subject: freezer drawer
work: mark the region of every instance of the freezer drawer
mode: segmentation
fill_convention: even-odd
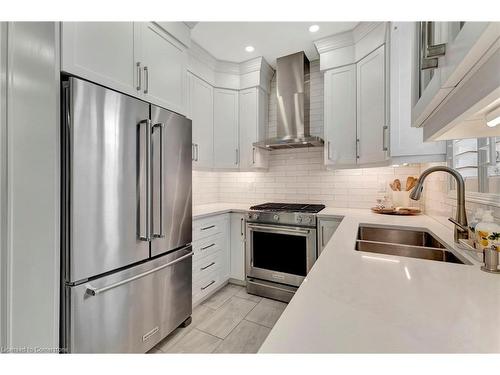
[[[66,287],[67,299],[71,305],[66,307],[67,319],[64,325],[66,329],[66,345],[69,352],[78,353],[145,353],[177,327],[192,314],[192,247],[184,248],[115,274],[97,279],[72,287]]]

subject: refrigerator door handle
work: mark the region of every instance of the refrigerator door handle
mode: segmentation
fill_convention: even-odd
[[[159,208],[160,212],[159,219],[159,226],[160,228],[159,233],[154,233],[154,223],[152,223],[153,232],[152,237],[155,238],[165,238],[164,229],[164,166],[164,129],[165,125],[162,123],[158,123],[153,125],[153,134],[157,127],[160,131],[160,145],[159,168],[160,171],[159,176],[160,183],[159,198]]]
[[[90,296],[95,296],[102,293],[141,278],[151,274],[180,262],[194,255],[195,253],[191,252],[174,260],[170,262],[150,270],[129,278],[107,286],[102,288],[97,288],[93,287],[89,284],[86,285],[86,294]]]
[[[140,217],[139,230],[139,239],[142,241],[150,241],[151,237],[150,229],[151,227],[151,184],[151,120],[147,119],[142,121],[138,124],[145,125],[145,149],[146,157],[145,180],[145,198],[146,202],[145,209],[144,230],[144,236],[141,232],[142,222],[142,217]],[[142,202],[141,198],[138,202]]]

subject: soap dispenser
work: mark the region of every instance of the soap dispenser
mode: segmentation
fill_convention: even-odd
[[[476,240],[478,245],[478,249],[482,250],[484,255],[484,265],[480,268],[484,271],[494,273],[500,273],[498,268],[499,262],[500,240],[500,225],[495,222],[491,210],[486,210],[481,221],[475,226]]]

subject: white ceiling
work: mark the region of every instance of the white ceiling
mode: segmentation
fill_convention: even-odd
[[[194,27],[191,34],[193,40],[219,60],[229,61],[238,63],[255,57],[262,56],[274,67],[276,66],[276,58],[304,50],[309,60],[314,60],[319,57],[313,42],[321,38],[353,29],[359,22],[197,22]],[[319,32],[310,33],[308,29],[311,24],[316,24],[320,26]],[[245,52],[245,46],[252,45],[255,49],[252,53]]]

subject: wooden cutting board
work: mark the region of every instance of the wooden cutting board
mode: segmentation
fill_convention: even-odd
[[[417,215],[421,213],[421,211],[419,208],[407,207],[386,208],[382,208],[372,207],[371,209],[374,213],[390,215]]]

